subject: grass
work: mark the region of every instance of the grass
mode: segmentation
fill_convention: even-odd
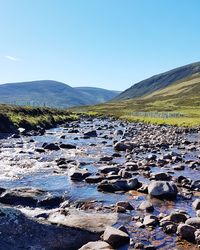
[[[93,106],[81,107],[73,109],[75,111],[89,113],[93,112],[99,115],[109,115],[118,118],[136,122],[142,122],[160,124],[165,124],[189,127],[193,127],[200,126],[200,77],[193,76],[181,82],[175,83],[164,89],[155,92],[146,96],[140,98],[134,99],[124,100],[112,102],[107,103]]]
[[[64,122],[78,119],[78,116],[70,111],[54,109],[46,108],[39,108],[27,106],[25,107],[10,105],[2,105],[4,104],[0,105],[0,116],[1,114],[0,123],[0,130],[3,131],[8,131],[10,126],[17,128],[22,127],[27,129],[28,130],[35,129],[39,126],[43,128],[50,128],[56,125]]]

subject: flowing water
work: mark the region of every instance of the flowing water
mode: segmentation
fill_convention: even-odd
[[[119,201],[128,200],[136,209],[142,201],[150,198],[146,195],[136,191],[132,191],[128,193],[105,193],[97,191],[96,184],[88,184],[84,181],[80,182],[75,182],[70,179],[68,175],[68,169],[60,169],[56,164],[55,160],[61,158],[79,162],[81,167],[87,169],[94,174],[98,171],[98,167],[103,165],[99,160],[101,156],[112,156],[115,152],[113,148],[113,140],[120,140],[120,136],[113,136],[113,132],[117,129],[124,130],[124,126],[117,121],[95,119],[92,121],[84,121],[72,123],[70,128],[60,127],[49,130],[43,136],[23,137],[19,139],[2,139],[0,142],[1,146],[0,155],[0,187],[10,188],[19,187],[37,187],[48,191],[54,194],[65,195],[71,202],[76,201],[95,201],[103,206],[109,206]],[[130,220],[126,225],[134,241],[139,242],[154,244],[160,249],[192,249],[197,249],[195,245],[187,243],[183,241],[177,241],[176,236],[165,234],[159,226],[155,230],[137,228],[134,221]],[[151,200],[155,208],[154,212],[155,216],[162,212],[167,214],[177,209],[184,209],[192,216],[196,216],[191,206],[192,200],[186,200],[178,197],[176,201],[165,201],[154,199]],[[34,148],[41,148],[43,143],[51,143],[60,142],[73,144],[77,146],[77,149],[69,149],[71,150],[62,149],[58,151],[50,151],[43,153],[36,152]],[[181,171],[174,171],[173,176],[183,175],[193,180],[200,179],[199,172],[186,166],[185,170]],[[83,139],[83,132],[93,128],[97,130],[98,137]],[[198,159],[199,152],[195,151],[185,152],[185,159]],[[126,160],[125,153],[120,153],[122,157],[114,158],[113,162],[123,164]],[[199,134],[192,134],[187,138],[193,141],[199,141]],[[140,216],[145,213],[135,210],[130,213],[133,216]],[[147,184],[150,180],[142,176],[134,176]],[[161,171],[159,167],[151,167],[152,173]],[[71,128],[78,128],[80,133],[70,133]],[[170,171],[170,165],[162,169],[162,173]],[[146,155],[141,153],[137,155],[138,159],[143,159]],[[181,149],[174,148],[172,149],[183,153]],[[60,138],[65,134],[65,139]]]

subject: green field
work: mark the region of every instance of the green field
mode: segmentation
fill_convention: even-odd
[[[26,129],[29,130],[35,129],[39,126],[43,128],[50,128],[56,125],[66,121],[77,119],[77,116],[71,112],[64,110],[53,109],[47,108],[25,107],[10,105],[2,105],[4,104],[0,105],[0,131],[3,132],[9,132],[11,126],[12,128],[17,128],[21,127]]]
[[[139,121],[151,123],[162,124],[168,124],[173,125],[194,127],[200,125],[200,76],[194,76],[188,78],[183,81],[174,83],[168,87],[161,90],[156,91],[146,96],[141,97],[136,99],[122,100],[111,102],[104,104],[92,106],[80,107],[73,110],[79,112],[93,112],[93,113],[110,115],[121,119],[125,119],[131,121]]]

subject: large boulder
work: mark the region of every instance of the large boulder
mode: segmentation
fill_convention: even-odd
[[[178,191],[176,186],[173,182],[161,181],[152,181],[148,186],[148,193],[149,195],[157,198],[166,199],[175,199],[177,195]]]
[[[12,249],[53,249],[66,250],[64,249],[76,250],[88,242],[93,241],[97,241],[100,237],[99,233],[89,231],[85,229],[81,229],[67,226],[63,227],[58,226],[47,223],[38,222],[37,220],[28,218],[22,213],[18,210],[13,208],[1,207],[0,212],[0,243],[0,249],[4,250],[5,249],[9,250]]]
[[[104,214],[102,213],[89,213],[72,210],[74,211],[69,211],[67,215],[66,215],[61,212],[54,212],[49,215],[48,221],[52,223],[63,225],[63,226],[74,227],[86,230],[93,232],[103,233],[104,229],[105,230],[106,226],[111,226],[115,224],[118,220],[118,215],[115,213]]]
[[[103,235],[103,240],[110,244],[113,248],[117,248],[124,245],[129,243],[130,242],[130,238],[128,234],[120,230],[113,227],[108,226],[105,231]]]

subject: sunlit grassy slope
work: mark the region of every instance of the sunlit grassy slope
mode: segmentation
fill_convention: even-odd
[[[77,108],[76,111],[89,112],[96,112],[99,114],[108,114],[116,117],[133,121],[140,121],[156,123],[161,124],[168,124],[184,126],[196,126],[200,125],[200,74],[195,74],[181,81],[176,82],[169,86],[163,89],[154,92],[148,95],[135,99],[124,100],[111,102],[105,104],[93,106],[89,106],[84,108]]]

